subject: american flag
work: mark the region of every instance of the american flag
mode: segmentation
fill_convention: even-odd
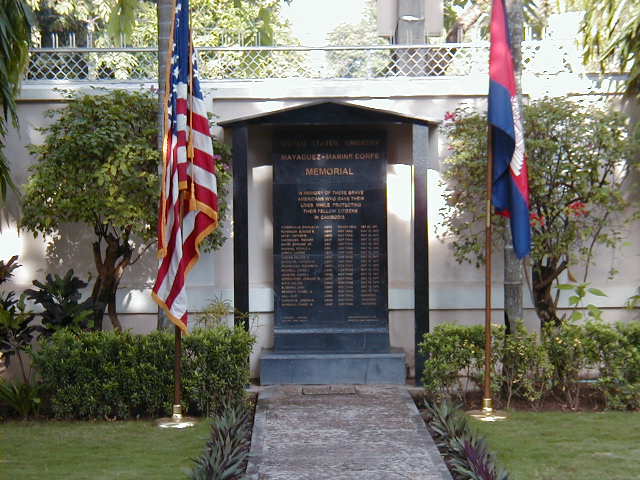
[[[186,275],[199,259],[199,243],[216,228],[218,221],[218,204],[215,171],[215,163],[206,107],[200,86],[189,26],[189,0],[176,0],[172,48],[165,95],[166,103],[163,151],[163,164],[162,190],[158,223],[158,254],[161,260],[152,295],[154,299],[165,311],[173,323],[186,333],[188,302],[186,288]]]

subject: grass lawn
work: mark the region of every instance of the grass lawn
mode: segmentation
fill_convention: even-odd
[[[490,447],[497,456],[499,463],[511,473],[514,480],[623,480],[640,479],[640,413],[624,412],[580,413],[545,412],[510,412],[507,421],[488,423],[472,420],[472,424],[487,438]]]
[[[23,422],[19,421],[0,423],[0,479],[63,479],[67,480],[84,479],[100,480],[113,479],[169,479],[173,480],[187,478],[183,469],[190,469],[191,460],[202,452],[209,434],[209,422],[203,419],[195,428],[181,429],[162,429],[153,425],[152,421],[104,422]]]

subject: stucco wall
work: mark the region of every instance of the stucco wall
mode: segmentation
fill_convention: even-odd
[[[217,121],[227,121],[324,100],[336,100],[430,120],[441,120],[445,113],[463,105],[480,109],[486,108],[487,77],[465,78],[317,81],[312,80],[215,82],[203,84]],[[408,366],[413,367],[413,276],[411,130],[407,126],[393,125],[388,128],[390,151],[387,179],[388,195],[389,296],[391,344],[407,351]],[[249,132],[250,139],[248,180],[249,186],[250,310],[258,316],[253,326],[258,341],[252,360],[252,373],[257,375],[257,356],[261,348],[271,346],[273,319],[272,207],[272,169],[270,163],[270,130],[256,127]],[[439,136],[436,154],[428,172],[429,248],[429,299],[431,328],[443,322],[476,323],[483,321],[484,295],[484,273],[471,265],[457,265],[448,246],[435,236],[441,205],[440,164],[447,151],[444,138]],[[80,240],[89,238],[91,233],[76,225],[65,228],[62,238],[48,256],[44,240],[16,230],[17,203],[12,196],[0,235],[0,259],[18,254],[22,265],[7,288],[20,291],[29,287],[33,279],[43,279],[46,272],[64,273],[71,267],[85,279],[94,269],[89,244]],[[593,284],[607,293],[608,297],[587,299],[606,309],[606,318],[611,321],[631,319],[635,314],[622,308],[625,301],[640,284],[640,228],[637,224],[627,234],[627,244],[616,250],[598,250],[589,278]],[[33,162],[25,145],[43,141],[37,128],[46,124],[45,111],[60,105],[63,98],[49,85],[24,85],[19,108],[21,127],[19,132],[10,129],[7,139],[7,155],[11,162],[14,181],[20,185],[27,179],[27,166]],[[157,308],[148,294],[157,265],[153,251],[125,274],[118,297],[118,308],[125,327],[137,332],[147,332],[155,329]],[[233,299],[233,243],[229,241],[216,254],[205,254],[188,279],[191,309],[198,312],[214,297]],[[577,82],[552,82],[539,78],[524,79],[524,92],[532,98],[555,92],[573,94],[589,101],[609,100],[609,96]],[[502,257],[496,253],[494,268],[494,320],[502,322]],[[538,326],[529,295],[525,292],[526,322],[532,329]],[[619,270],[618,275],[609,280],[608,273],[611,268]],[[65,85],[69,88],[87,88],[81,85]],[[149,88],[130,84],[125,88]],[[225,227],[231,238],[230,224]],[[218,136],[226,134],[217,128]],[[629,194],[638,195],[637,189]]]

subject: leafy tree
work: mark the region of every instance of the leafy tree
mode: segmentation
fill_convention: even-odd
[[[170,0],[153,1],[149,0],[32,0],[38,7],[37,16],[41,36],[45,37],[50,33],[76,33],[82,42],[90,33],[94,38],[95,46],[107,46],[114,42],[118,45],[123,37],[138,45],[149,46],[157,44],[157,3],[175,3]],[[196,45],[222,45],[223,37],[230,34],[239,37],[244,42],[253,42],[257,37],[262,45],[272,45],[280,35],[287,32],[286,26],[279,18],[280,2],[276,0],[190,0],[192,33]]]
[[[87,224],[93,229],[96,238],[92,246],[97,275],[91,296],[96,303],[96,326],[101,327],[104,306],[108,306],[108,314],[115,329],[122,328],[116,314],[115,294],[124,272],[152,245],[155,232],[157,200],[159,196],[158,164],[159,154],[156,148],[156,101],[150,94],[136,92],[116,91],[101,95],[84,95],[70,99],[65,108],[48,111],[48,116],[55,119],[52,124],[40,130],[47,135],[44,145],[31,147],[38,161],[31,169],[32,175],[27,183],[23,204],[22,227],[36,234],[53,235],[64,223],[75,222]]]
[[[627,119],[619,113],[581,106],[564,99],[544,99],[525,107],[525,142],[529,159],[530,205],[533,234],[532,269],[532,289],[536,311],[542,323],[558,323],[557,307],[559,298],[551,292],[560,275],[572,265],[580,263],[585,264],[584,281],[586,281],[595,246],[599,245],[612,248],[619,246],[623,238],[625,225],[638,218],[638,203],[625,197],[623,188],[630,163],[640,153],[640,140],[629,134]],[[478,267],[483,261],[483,231],[486,157],[486,116],[480,113],[458,111],[447,115],[446,125],[451,153],[445,162],[446,168],[443,176],[449,188],[445,195],[446,205],[441,212],[445,216],[440,237],[449,237],[457,262],[474,262]],[[493,220],[498,239],[505,226],[504,219],[496,215]]]
[[[586,13],[583,25],[585,52],[585,60],[597,60],[603,69],[610,63],[617,64],[622,72],[629,68],[629,73],[627,81],[627,94],[633,96],[640,97],[640,61],[637,54],[640,50],[640,3],[636,0],[585,0]]]
[[[288,29],[283,21],[279,17],[281,1],[277,0],[190,0],[192,37],[195,45],[200,46],[215,46],[222,45],[226,36],[230,36],[244,44],[254,44],[257,38],[259,45],[272,45],[287,35]],[[135,44],[146,45],[155,45],[157,40],[157,16],[155,4],[147,2],[140,2],[139,9],[132,31],[132,40]]]
[[[90,226],[95,235],[92,248],[96,272],[91,298],[95,313],[94,324],[100,329],[105,308],[115,329],[122,329],[116,311],[116,291],[126,270],[132,265],[155,243],[159,192],[159,180],[158,171],[160,156],[156,146],[157,126],[156,122],[157,104],[155,97],[149,92],[131,92],[115,90],[101,95],[84,94],[70,99],[64,108],[49,111],[48,115],[54,119],[52,124],[40,130],[48,136],[42,145],[31,147],[38,161],[31,169],[32,175],[25,187],[21,226],[37,235],[42,234],[54,239],[61,227],[68,223],[80,223]],[[217,171],[220,217],[224,223],[227,205],[225,199],[230,178],[228,166],[229,152],[214,141],[214,152],[222,155]],[[221,228],[217,233],[208,237],[204,246],[205,250],[213,250],[225,241]]]
[[[340,78],[359,77],[367,76],[368,72],[377,72],[383,70],[390,62],[389,53],[383,50],[374,52],[360,51],[350,51],[332,51],[327,53],[327,59],[333,67],[335,75]],[[376,30],[376,1],[368,0],[363,11],[359,22],[354,24],[343,23],[337,26],[327,37],[330,45],[342,46],[347,45],[385,45],[387,41],[378,36]]]
[[[89,44],[88,37],[94,35],[98,46],[105,46],[109,41],[109,37],[119,40],[121,35],[128,37],[132,34],[132,27],[136,12],[140,2],[136,0],[33,0],[37,8],[38,30],[39,35],[46,38],[52,33],[74,33],[79,37],[78,41],[82,44]]]
[[[19,0],[0,0],[0,106],[2,110],[0,117],[0,207],[4,204],[8,187],[15,190],[15,186],[11,178],[8,160],[4,153],[4,138],[7,133],[6,122],[10,119],[16,128],[18,124],[16,101],[19,91],[22,72],[26,66],[28,58],[28,50],[30,43],[30,29],[33,22],[32,12],[27,1]]]
[[[468,38],[470,33],[479,31],[482,37],[488,39],[489,28],[488,30],[492,0],[444,0],[443,6],[444,14],[444,24],[447,42],[458,42],[459,35],[463,38]],[[513,21],[512,14],[515,5],[516,9],[522,8],[522,14],[525,26],[529,27],[533,38],[542,38],[550,14],[556,13],[585,10],[585,2],[593,0],[566,0],[562,2],[558,2],[551,0],[505,0],[511,23]],[[522,6],[516,6],[519,2]]]
[[[488,23],[490,19],[492,0],[444,0],[443,8],[446,37],[447,42],[457,42],[460,36],[464,37],[473,31],[479,30],[483,37],[489,37]],[[539,35],[546,23],[546,17],[555,11],[556,3],[546,0],[522,0],[524,23],[532,28],[534,34]],[[506,6],[510,14],[514,1],[509,1]]]

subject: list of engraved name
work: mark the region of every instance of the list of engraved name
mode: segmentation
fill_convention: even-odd
[[[361,224],[360,219],[361,211],[367,200],[366,191],[357,189],[315,190],[305,189],[298,192],[296,205],[308,220],[309,225],[282,225],[280,231],[281,267],[280,278],[281,307],[313,307],[320,303],[325,307],[376,306],[377,296],[380,289],[381,229],[377,224]]]

